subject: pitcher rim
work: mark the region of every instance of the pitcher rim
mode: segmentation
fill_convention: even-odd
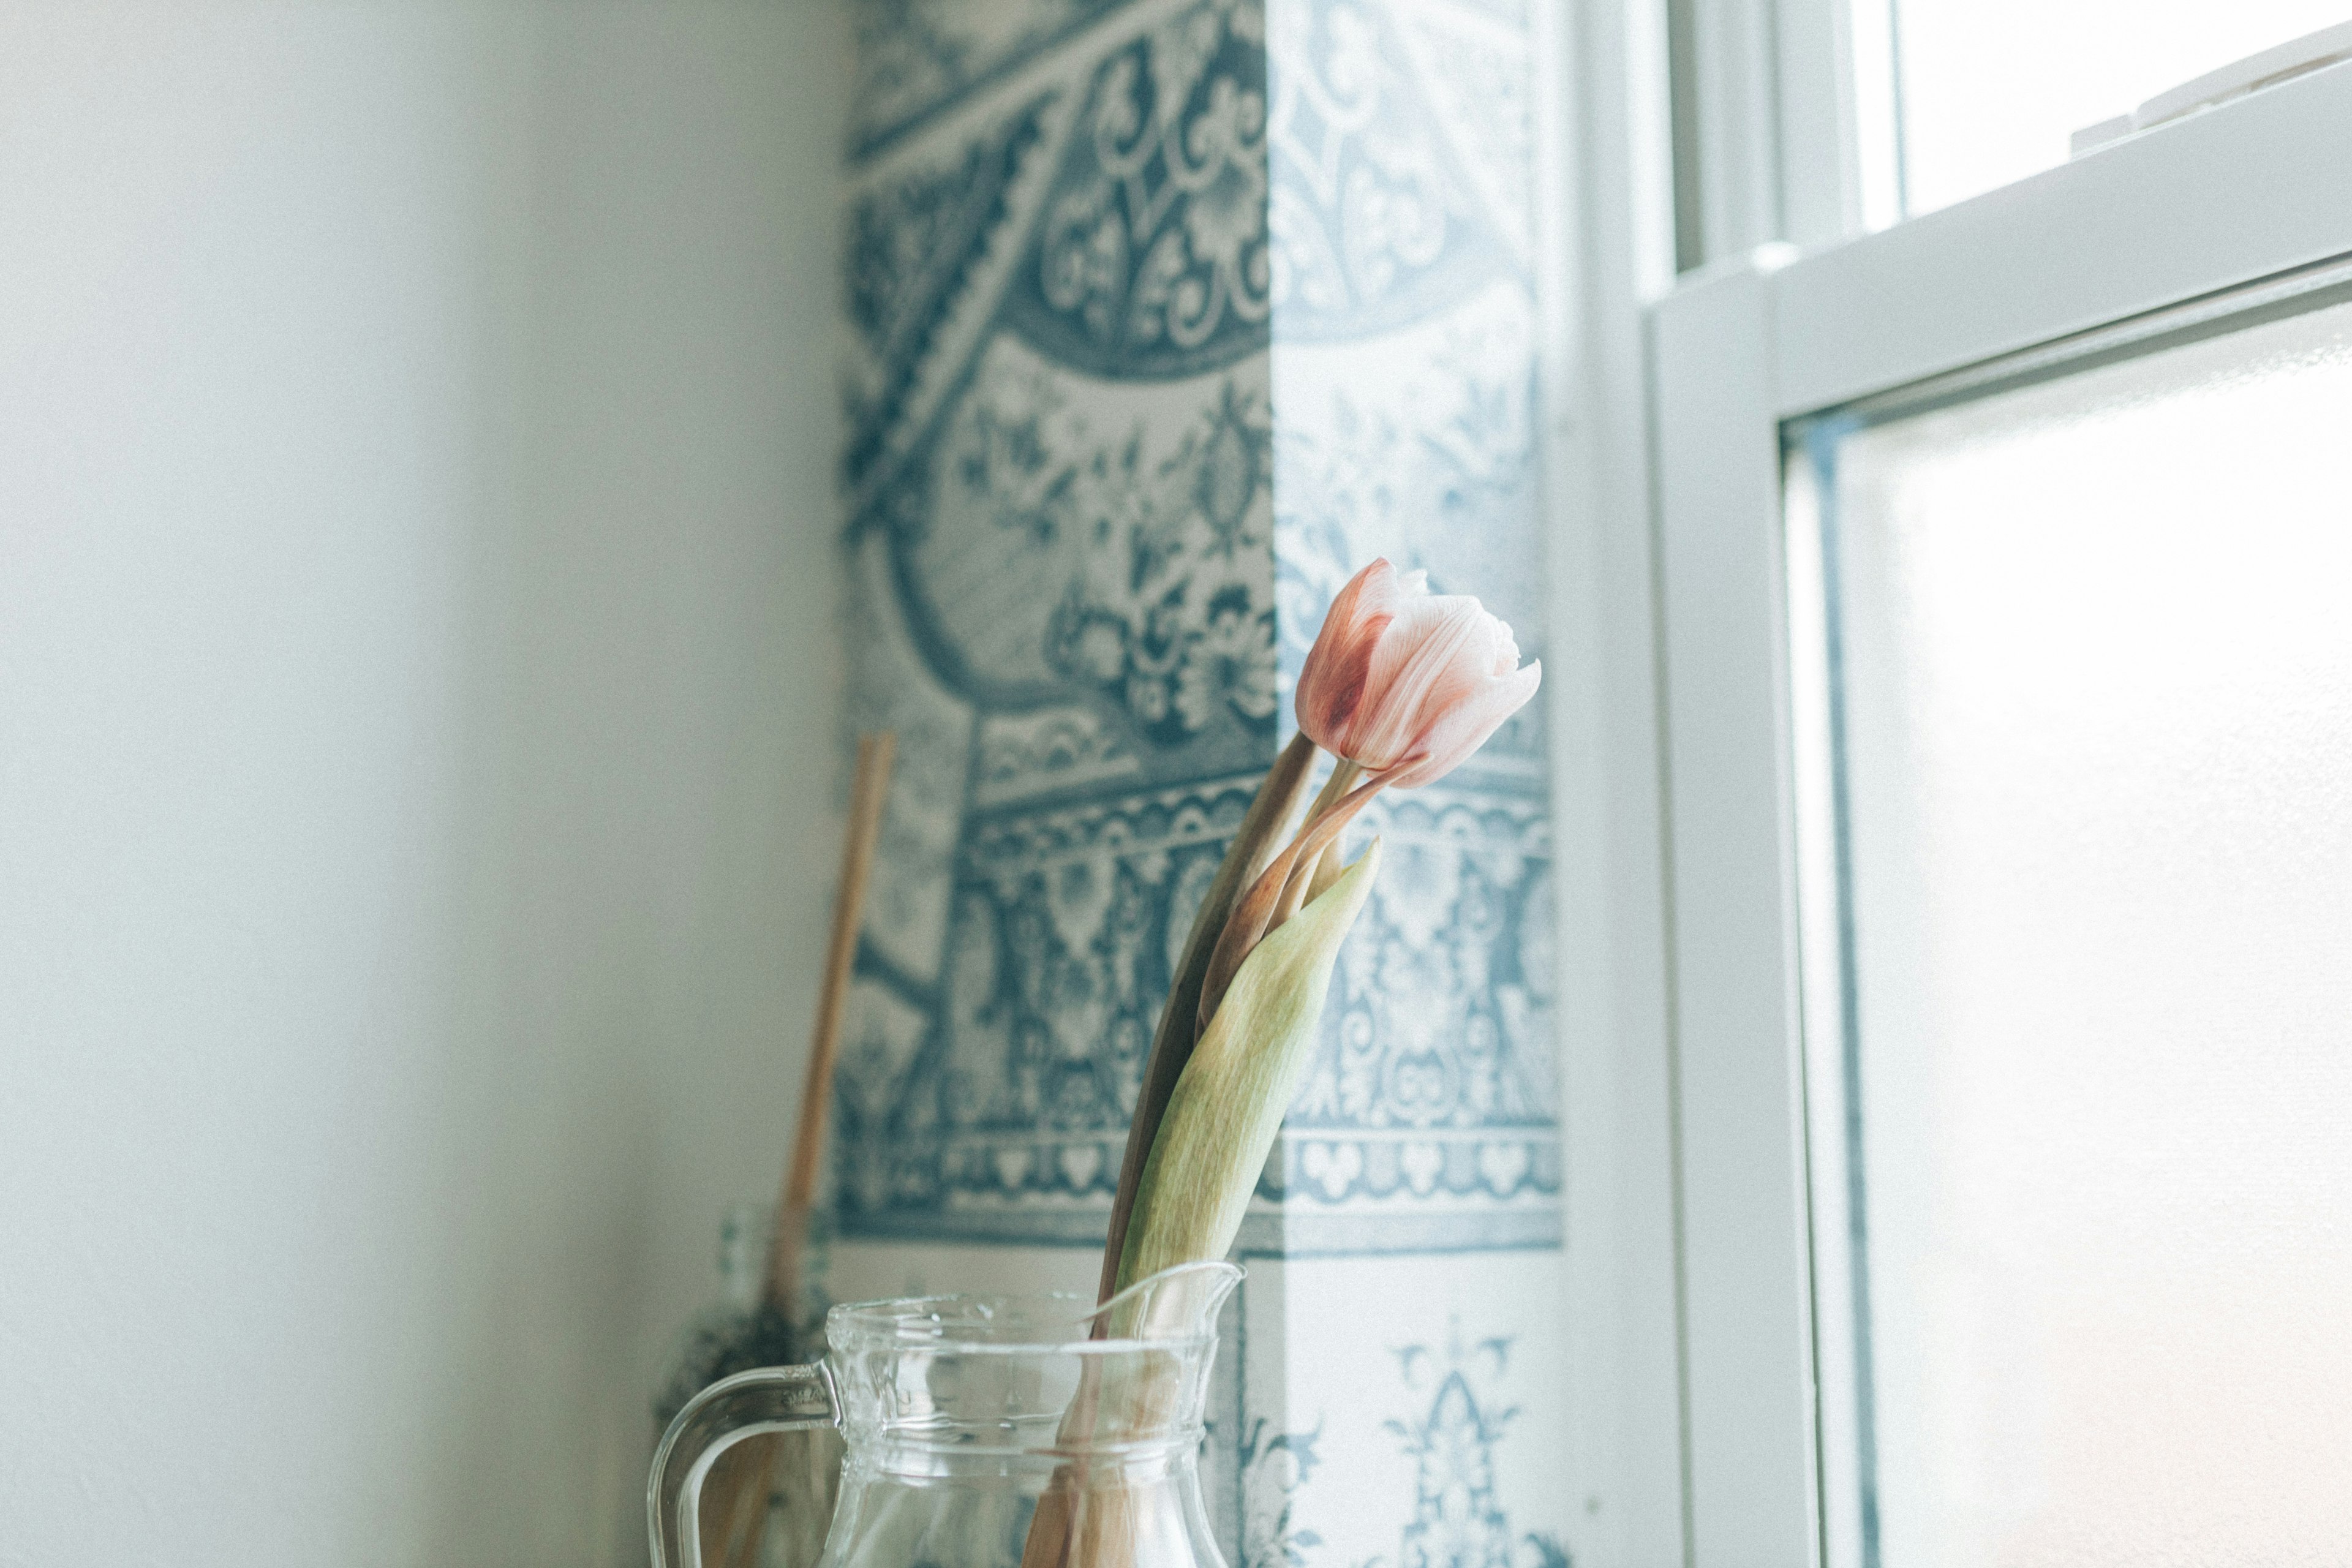
[[[1199,1277],[1215,1282],[1208,1303],[1217,1308],[1245,1276],[1245,1269],[1227,1260],[1202,1260],[1172,1266],[1129,1285],[1097,1306],[1077,1292],[953,1292],[843,1303],[831,1308],[826,1319],[826,1342],[833,1350],[933,1347],[961,1354],[1018,1355],[1060,1354],[1101,1355],[1146,1350],[1189,1351],[1216,1339],[1216,1312],[1201,1311],[1197,1329],[1190,1332],[1096,1337],[1097,1324],[1109,1321],[1117,1310],[1182,1277]],[[958,1324],[943,1321],[937,1313],[919,1316],[920,1308],[946,1304],[983,1303],[1068,1310],[1066,1335],[995,1340],[957,1335]]]

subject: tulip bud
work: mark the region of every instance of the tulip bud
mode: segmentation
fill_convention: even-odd
[[[1538,688],[1540,663],[1520,668],[1518,649],[1508,626],[1469,595],[1431,595],[1423,571],[1401,574],[1383,558],[1362,569],[1338,595],[1301,671],[1295,698],[1298,725],[1319,747],[1357,763],[1381,783],[1406,788],[1435,781],[1477,749]]]

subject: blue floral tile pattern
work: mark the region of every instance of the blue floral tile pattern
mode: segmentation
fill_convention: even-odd
[[[1524,0],[855,0],[859,58],[849,161],[845,401],[852,723],[897,730],[900,754],[859,953],[838,1089],[836,1219],[845,1249],[897,1289],[879,1256],[971,1271],[977,1247],[1091,1276],[1148,1043],[1191,919],[1261,774],[1286,739],[1297,670],[1338,586],[1376,553],[1486,600],[1538,658],[1544,647],[1531,20]],[[1241,1253],[1260,1262],[1236,1307],[1209,1458],[1219,1513],[1241,1568],[1558,1568],[1557,1514],[1513,1491],[1559,1448],[1559,1412],[1505,1347],[1534,1330],[1562,1243],[1547,738],[1532,707],[1440,784],[1382,797],[1363,819],[1387,847],[1385,873],[1338,966],[1318,1047],[1244,1227]],[[1394,1306],[1310,1348],[1291,1316],[1360,1279]],[[1486,1323],[1466,1354],[1446,1324],[1467,1313]]]
[[[1017,94],[854,165],[848,314],[857,345],[851,402],[858,721],[901,728],[902,776],[860,972],[858,1029],[845,1078],[845,1233],[1083,1243],[1097,1236],[1145,1048],[1187,923],[1255,779],[1280,742],[1297,666],[1339,584],[1374,552],[1486,597],[1540,652],[1525,132],[1494,134],[1527,97],[1454,69],[1466,58],[1509,86],[1509,53],[1491,15],[1413,5],[1138,3],[1090,9],[1083,40],[1030,51]],[[1393,867],[1342,963],[1322,1049],[1260,1192],[1289,1249],[1556,1243],[1559,1164],[1549,1048],[1549,853],[1539,723],[1530,712],[1445,784],[1383,802],[1370,825],[1390,841]],[[1045,39],[1075,8],[971,0],[921,9],[927,26],[994,37]],[[864,26],[902,50],[920,34],[879,25]]]
[[[1050,200],[1007,302],[1007,322],[1061,363],[1103,375],[1156,378],[1221,366],[1264,351],[1270,306],[1266,202],[1265,58],[1261,12],[1236,4],[1190,9],[1114,50],[1097,68]]]
[[[967,0],[851,0],[857,63],[852,105],[851,147],[854,156],[869,156],[921,130],[943,110],[1008,75],[1102,14],[1117,10],[1125,0],[995,0],[978,5]]]

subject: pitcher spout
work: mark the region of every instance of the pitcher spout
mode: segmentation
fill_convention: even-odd
[[[1087,1318],[1093,1338],[1160,1343],[1213,1341],[1223,1306],[1244,1276],[1242,1268],[1224,1261],[1199,1261],[1174,1266],[1137,1281],[1114,1295]]]

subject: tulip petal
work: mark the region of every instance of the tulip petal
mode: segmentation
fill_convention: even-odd
[[[1379,557],[1353,576],[1335,598],[1299,674],[1294,705],[1300,730],[1334,755],[1348,755],[1351,727],[1361,710],[1373,655],[1404,596],[1391,564]]]
[[[1482,623],[1492,619],[1474,597],[1445,595],[1406,601],[1375,648],[1368,680],[1364,720],[1357,729],[1355,759],[1374,769],[1391,768],[1420,750],[1423,731],[1469,673],[1464,664],[1482,674],[1492,666]]]
[[[1452,704],[1424,736],[1420,752],[1384,781],[1398,787],[1416,787],[1443,776],[1481,746],[1500,724],[1531,698],[1540,683],[1541,666],[1538,660],[1503,677],[1486,681]]]

